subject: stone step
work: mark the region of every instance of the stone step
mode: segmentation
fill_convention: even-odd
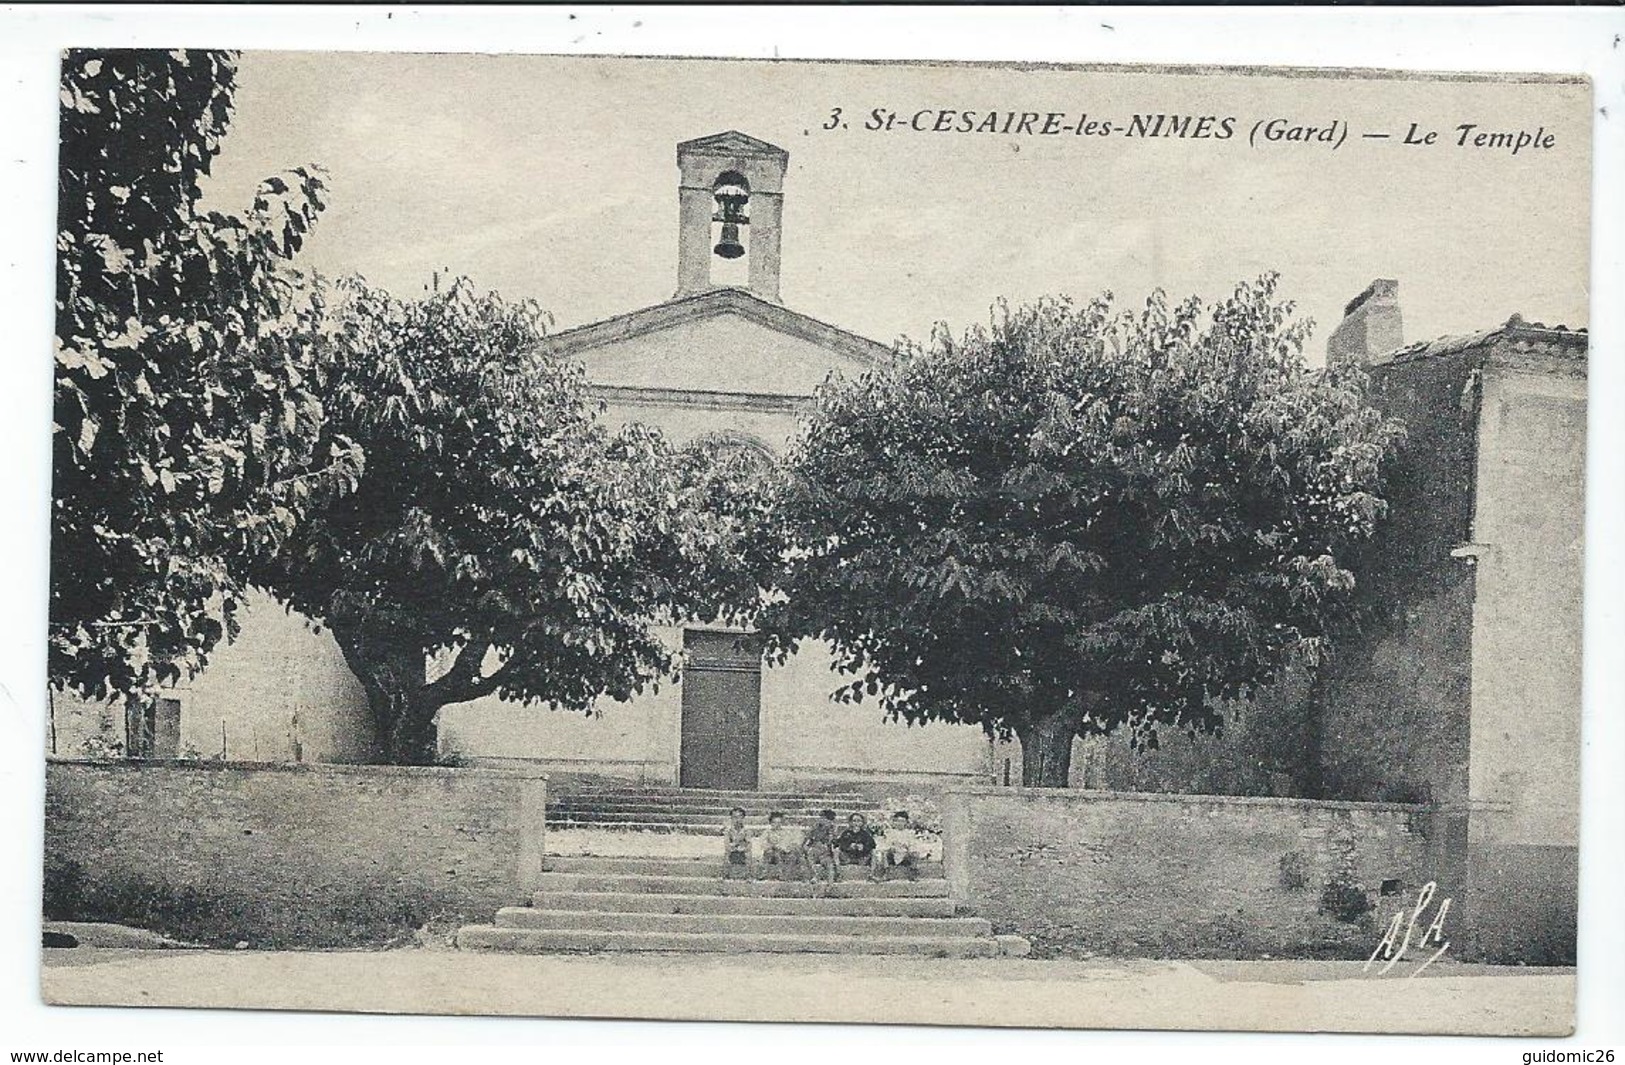
[[[736,806],[752,811],[768,811],[773,809],[817,811],[825,808],[867,810],[875,805],[866,797],[857,794],[808,797],[794,797],[754,793],[749,797],[721,798],[676,794],[667,795],[623,792],[605,792],[591,793],[578,792],[549,795],[549,805],[578,806],[630,806],[678,809],[728,810]]]
[[[679,818],[711,818],[726,822],[734,806],[726,803],[710,806],[699,803],[665,803],[654,800],[599,802],[582,798],[567,800],[548,800],[548,813],[558,810],[567,813],[632,813]],[[835,811],[835,821],[845,827],[848,813],[874,814],[873,804],[848,806],[744,806],[744,817],[749,821],[763,821],[775,810],[789,818],[815,819],[824,808]],[[869,824],[874,824],[874,816],[869,816]]]
[[[663,809],[658,807],[638,809],[551,806],[546,815],[548,822],[571,820],[590,822],[658,822],[715,827],[719,830],[728,820],[728,813],[725,809],[714,812]],[[786,812],[786,822],[800,826],[810,825],[819,818],[817,812],[801,813]],[[756,822],[755,828],[765,824],[766,814],[753,817],[747,815],[747,823]]]
[[[550,813],[544,822],[550,830],[581,830],[619,832],[647,832],[673,834],[720,836],[724,819],[706,820],[702,819],[694,822],[663,820],[631,821],[588,819],[573,816],[557,816]],[[765,825],[748,825],[754,835],[765,829]],[[788,819],[789,823],[797,827],[805,827],[811,823]]]
[[[543,871],[580,874],[622,874],[721,878],[725,868],[723,861],[706,859],[572,856],[546,856],[543,860]],[[944,876],[943,865],[937,861],[927,861],[919,866],[921,879],[939,879]],[[862,879],[868,874],[862,866],[842,866],[839,871],[844,879]]]
[[[549,820],[557,819],[655,821],[671,820],[720,826],[730,821],[731,809],[724,807],[709,809],[694,807],[672,808],[655,805],[620,805],[550,804],[546,814]],[[783,814],[789,822],[801,825],[810,825],[820,818],[819,811],[787,809],[776,811]],[[765,826],[768,820],[769,810],[746,810],[746,823],[755,826]],[[846,818],[844,813],[836,819],[839,826],[845,828]]]
[[[951,917],[955,915],[955,905],[952,899],[941,897],[908,897],[894,898],[872,897],[803,897],[637,893],[579,892],[556,891],[535,894],[531,909],[666,914],[722,914],[905,917]]]
[[[635,892],[685,895],[783,897],[812,898],[815,885],[805,880],[727,880],[711,877],[623,874],[600,874],[545,872],[540,875],[540,892],[598,892],[621,893]],[[847,880],[828,886],[830,896],[838,898],[865,898],[946,897],[949,893],[947,880],[939,878],[923,878],[915,881],[899,879],[873,883],[862,880]]]
[[[532,929],[491,926],[466,926],[457,933],[457,946],[466,950],[530,953],[565,951],[639,951],[745,953],[767,952],[784,953],[901,954],[952,957],[988,957],[1000,954],[1000,943],[990,937],[960,936],[911,936],[800,935],[759,933],[614,931],[571,929]]]
[[[653,802],[674,803],[692,802],[708,805],[769,805],[777,803],[810,805],[843,803],[861,805],[867,801],[864,793],[850,789],[825,792],[745,790],[718,790],[640,785],[633,787],[580,788],[550,792],[550,801],[557,799],[618,798],[637,798]]]
[[[824,914],[808,915],[762,914],[679,914],[644,912],[589,911],[508,907],[498,911],[495,925],[506,928],[601,931],[880,936],[907,935],[956,936],[992,936],[991,923],[980,917],[888,917]]]
[[[729,820],[727,813],[693,813],[656,810],[608,810],[573,808],[569,809],[549,808],[545,815],[546,824],[567,827],[589,826],[614,828],[625,825],[664,825],[689,831],[715,831],[719,833]],[[805,830],[820,820],[816,814],[799,814],[792,812],[785,815],[785,824]],[[745,825],[754,832],[769,827],[766,816],[748,816]],[[837,830],[845,828],[844,820],[837,823]]]
[[[550,816],[545,823],[550,830],[565,831],[573,830],[617,833],[647,831],[721,837],[723,821],[700,822],[669,821],[654,819],[643,821],[600,820],[589,818],[580,819],[573,817]],[[760,838],[769,828],[766,823],[746,823],[745,830],[752,839]],[[805,834],[814,822],[789,818],[786,822],[788,826]]]

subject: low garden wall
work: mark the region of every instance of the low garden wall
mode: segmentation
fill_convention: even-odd
[[[1367,957],[1375,949],[1389,914],[1415,900],[1421,886],[1433,878],[1430,808],[1413,805],[971,786],[948,790],[942,808],[946,871],[955,897],[975,906],[1001,932],[1029,936],[1038,955],[1101,954],[1168,957]]]
[[[209,762],[81,762],[53,760],[48,763],[45,832],[45,907],[48,918],[123,921],[191,940],[257,946],[338,946],[387,941],[439,920],[489,919],[497,908],[524,900],[539,882],[544,848],[545,777],[523,771],[323,765],[279,765]]]

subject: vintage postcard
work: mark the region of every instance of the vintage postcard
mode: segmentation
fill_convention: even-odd
[[[62,58],[42,994],[55,1004],[1051,1027],[1563,1035],[1574,1026],[1592,87],[1579,76],[320,52],[68,50]]]

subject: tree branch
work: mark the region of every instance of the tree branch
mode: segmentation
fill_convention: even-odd
[[[508,663],[504,662],[494,673],[478,677],[470,684],[470,699],[484,696],[495,692],[499,685],[501,678],[508,668]]]
[[[435,706],[468,701],[495,691],[499,679],[507,667],[506,661],[491,675],[482,675],[481,666],[492,645],[490,639],[473,640],[461,648],[451,668],[439,679],[425,686],[421,697],[429,704]]]
[[[345,463],[341,460],[336,460],[323,467],[282,478],[271,483],[268,487],[273,494],[280,490],[305,481],[317,480],[335,475],[345,469]],[[353,450],[348,454],[353,455]]]

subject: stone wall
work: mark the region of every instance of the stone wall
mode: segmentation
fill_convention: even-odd
[[[954,896],[973,905],[1002,932],[1029,936],[1040,954],[1245,957],[1314,955],[1365,958],[1376,947],[1384,920],[1430,880],[1429,811],[1419,806],[1044,789],[966,787],[949,789],[943,804],[945,859]],[[1373,908],[1361,916],[1361,897]]]
[[[538,881],[544,844],[545,777],[498,770],[180,762],[68,762],[48,762],[45,833],[46,905],[52,916],[123,920],[194,938],[266,946],[326,946],[367,942],[411,930],[438,917],[491,917],[497,908],[521,902]]]

